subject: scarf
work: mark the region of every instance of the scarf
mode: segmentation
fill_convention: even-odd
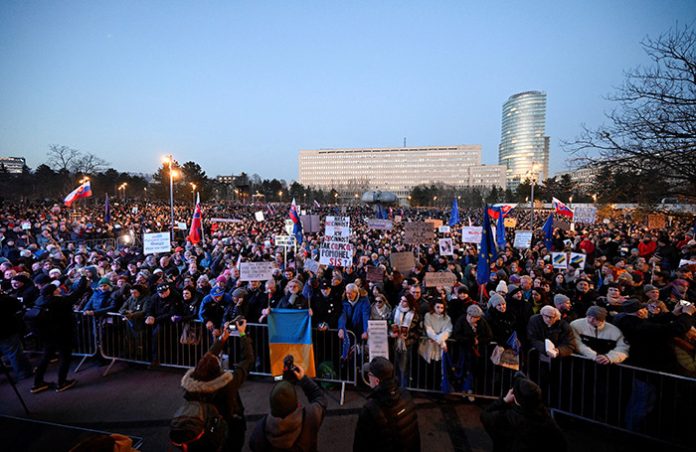
[[[398,326],[399,335],[397,336],[395,345],[397,351],[406,351],[406,344],[405,340],[408,336],[411,324],[415,313],[408,308],[402,308],[401,304],[399,304],[394,311],[394,325]]]

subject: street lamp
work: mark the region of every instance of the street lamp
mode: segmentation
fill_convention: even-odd
[[[281,203],[282,201],[282,199],[283,191],[281,190],[282,191],[278,191],[278,195]]]
[[[196,200],[196,195],[195,193],[197,185],[194,183],[190,183],[190,184],[192,188],[193,200],[195,206]]]
[[[595,204],[597,201],[597,194],[593,194],[592,197]]]
[[[163,157],[163,162],[168,165],[169,170],[170,188],[170,211],[171,225],[170,223],[171,239],[173,242],[174,238],[174,208],[173,185],[173,178],[174,176],[172,167],[174,162],[172,154],[168,154]]]
[[[126,200],[125,199],[125,191],[127,184],[128,183],[124,182],[118,188],[118,190],[122,191],[122,199]]]

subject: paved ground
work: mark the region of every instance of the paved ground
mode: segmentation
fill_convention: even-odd
[[[30,394],[31,381],[26,380],[19,383],[18,387],[25,399],[34,419],[79,427],[127,434],[144,438],[143,452],[167,450],[168,425],[171,416],[182,402],[179,380],[185,371],[178,369],[147,370],[143,367],[120,363],[115,365],[107,377],[100,376],[104,369],[93,362],[88,362],[82,371],[75,376],[79,381],[77,386],[63,393],[48,391],[34,395]],[[418,417],[424,451],[483,451],[491,449],[491,442],[479,421],[480,408],[488,402],[482,401],[472,404],[457,398],[417,397]],[[319,449],[340,452],[352,450],[352,441],[359,408],[364,404],[366,390],[347,390],[345,405],[340,406],[338,402],[339,392],[328,392],[329,405],[327,415],[319,435]],[[584,423],[563,421],[562,425],[569,439],[571,450],[600,452],[632,449],[631,441],[623,441],[617,436],[591,427]],[[246,408],[249,433],[257,420],[268,411],[268,395],[273,383],[267,379],[252,379],[242,387],[241,396]],[[26,417],[18,400],[4,377],[0,375],[0,414],[21,417]],[[55,364],[47,375],[47,381],[55,381]]]

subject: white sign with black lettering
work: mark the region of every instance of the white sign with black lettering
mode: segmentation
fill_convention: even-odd
[[[240,265],[240,281],[266,281],[273,278],[274,264],[273,262],[242,262]]]
[[[143,242],[143,252],[145,255],[159,253],[167,253],[171,252],[171,237],[169,232],[159,232],[155,233],[144,233]]]
[[[481,242],[482,234],[482,226],[468,226],[462,228],[462,243],[473,243],[478,244]]]
[[[325,219],[325,240],[347,242],[349,241],[351,232],[350,225],[350,217],[343,217],[327,216]]]
[[[348,266],[352,265],[354,252],[354,248],[351,243],[339,241],[324,241],[320,247],[320,258],[319,263],[323,265],[348,267]]]
[[[388,330],[387,320],[368,320],[368,339],[369,359],[370,361],[377,357],[383,357],[389,360]]]
[[[515,232],[514,247],[520,249],[526,249],[531,248],[532,236],[532,231],[526,230],[516,230]]]
[[[275,242],[276,246],[291,247],[295,246],[296,242],[296,241],[295,237],[291,235],[285,236],[281,235],[277,235],[276,237],[275,235]]]

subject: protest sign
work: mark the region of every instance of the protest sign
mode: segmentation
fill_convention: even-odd
[[[226,218],[211,218],[210,221],[214,223],[214,222],[223,223],[242,223],[242,219]]]
[[[320,264],[331,266],[337,266],[346,267],[352,265],[353,260],[354,248],[352,244],[348,242],[336,241],[324,241],[320,246]]]
[[[555,229],[557,228],[565,231],[569,231],[570,229],[570,224],[567,220],[558,218],[555,218],[553,222],[553,228]]]
[[[409,273],[414,266],[415,268],[415,258],[412,252],[408,251],[404,252],[398,252],[390,254],[390,262],[393,269],[398,271],[403,274]]]
[[[368,339],[369,361],[377,357],[382,357],[389,359],[388,325],[386,320],[368,320]]]
[[[293,220],[289,219],[285,219],[287,220],[284,220],[284,228],[287,234],[290,235],[293,233],[294,228],[294,224]]]
[[[435,235],[432,224],[425,222],[410,222],[404,224],[404,241],[406,244],[417,245],[434,241]]]
[[[325,240],[334,241],[349,242],[351,232],[350,225],[350,217],[343,217],[327,216],[325,219]]]
[[[290,235],[276,235],[275,238],[275,242],[276,246],[291,247],[295,246],[296,244],[296,240],[294,236]]]
[[[442,256],[451,256],[455,253],[453,253],[453,248],[452,239],[450,238],[446,238],[442,239],[439,239],[439,254]]]
[[[23,230],[27,230],[31,229],[31,223],[28,221],[23,221],[21,224],[21,229]]]
[[[134,214],[138,214],[138,206],[134,206],[133,208],[132,206],[131,212]]]
[[[240,263],[240,281],[265,281],[273,279],[274,262],[267,262],[244,262]]]
[[[369,266],[367,268],[366,277],[367,281],[372,282],[382,282],[384,278],[384,271],[381,267]]]
[[[462,228],[462,243],[471,243],[480,244],[482,236],[482,226],[470,226]]]
[[[660,214],[649,214],[648,217],[648,229],[662,229],[666,228],[667,224],[665,216]]]
[[[394,224],[397,224],[401,223],[402,219],[402,216],[400,215],[395,215],[393,220]]]
[[[143,242],[143,254],[145,255],[159,253],[167,253],[171,251],[171,237],[169,232],[159,232],[155,233],[144,233]]]
[[[316,261],[312,259],[308,259],[304,261],[304,269],[311,272],[315,274],[317,274],[319,270],[320,264]]]
[[[594,207],[576,207],[574,210],[573,220],[576,223],[594,224],[596,220],[596,215],[597,209]]]
[[[320,215],[301,215],[300,219],[304,233],[315,233],[320,232]]]
[[[582,270],[585,266],[587,257],[586,258],[586,254],[582,253],[578,253],[572,252],[570,255],[569,264],[573,265]]]
[[[450,226],[446,225],[445,225],[438,227],[438,232],[441,233],[450,233],[451,231],[451,230]]]
[[[457,280],[455,275],[449,271],[445,272],[425,272],[425,287],[450,287],[456,284]]]
[[[367,219],[366,222],[368,229],[385,230],[392,230],[393,226],[392,221],[383,219]]]
[[[431,219],[426,219],[425,222],[431,224],[433,229],[437,229],[443,225],[443,220],[439,219],[435,219],[429,218]]]
[[[553,268],[556,269],[567,269],[567,254],[564,252],[552,252],[552,260]]]
[[[184,222],[177,222],[177,229],[182,230],[187,230],[187,224]]]
[[[256,221],[261,222],[263,222],[265,219],[263,211],[258,211],[254,213]]]
[[[528,230],[516,230],[515,233],[514,243],[513,246],[519,249],[526,249],[531,248],[532,236],[532,231]]]
[[[517,219],[515,218],[505,217],[504,220],[504,227],[509,228],[515,228],[517,224]]]
[[[680,259],[680,261],[678,267],[679,268],[681,268],[683,266],[689,266],[696,265],[696,260],[692,260]]]

